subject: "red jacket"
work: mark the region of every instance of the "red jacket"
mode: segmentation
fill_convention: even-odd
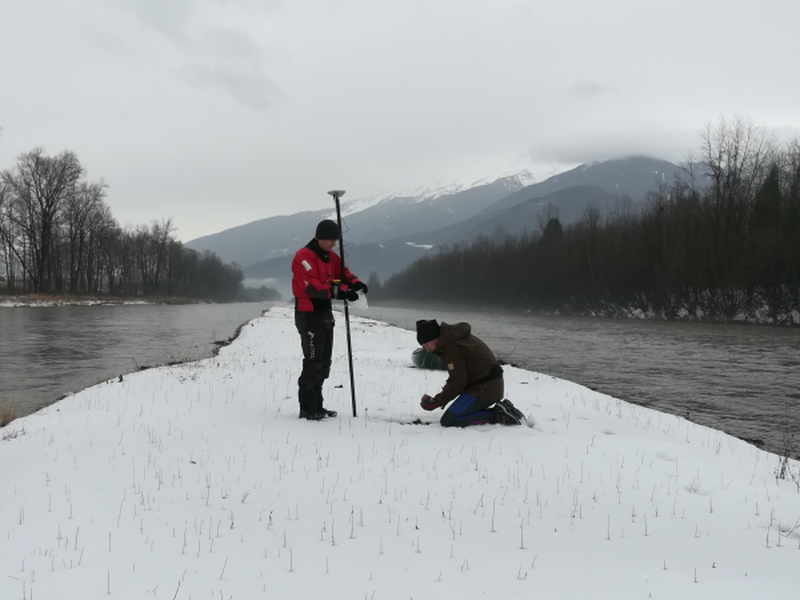
[[[341,258],[333,251],[327,253],[322,250],[314,238],[309,244],[297,251],[292,262],[292,292],[296,299],[296,310],[302,312],[309,312],[317,310],[329,310],[331,306],[331,297],[330,286],[332,281],[336,279],[340,280],[343,290],[360,280],[347,269],[342,277]]]

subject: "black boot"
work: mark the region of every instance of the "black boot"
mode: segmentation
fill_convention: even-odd
[[[526,422],[526,416],[508,399],[504,399],[499,402],[509,411],[509,412],[520,420],[520,422]]]
[[[316,395],[315,397],[317,405],[322,413],[324,413],[326,418],[333,418],[338,416],[338,412],[333,410],[329,410],[324,407],[324,399],[322,393],[322,383],[316,389]],[[329,365],[328,367],[327,367],[329,372]]]
[[[315,409],[301,409],[299,413],[299,418],[309,420],[316,421],[321,420],[329,416],[325,414],[325,412]]]
[[[518,415],[511,411],[505,403],[501,401],[495,404],[492,410],[494,414],[495,423],[503,425],[521,425],[522,420]]]

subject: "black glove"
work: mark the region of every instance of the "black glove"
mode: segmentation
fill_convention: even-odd
[[[441,398],[439,394],[433,397],[427,394],[422,397],[420,405],[423,409],[427,411],[431,411],[437,408],[443,407],[447,403],[442,403]]]
[[[352,302],[357,301],[359,297],[357,293],[353,290],[349,289],[343,289],[340,287],[336,289],[336,299],[341,300],[347,300]]]
[[[357,291],[363,292],[364,294],[368,293],[368,286],[364,283],[360,281],[358,281],[352,285],[352,288]]]

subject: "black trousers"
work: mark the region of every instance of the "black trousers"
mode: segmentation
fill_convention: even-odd
[[[330,376],[331,358],[333,345],[334,319],[331,311],[319,311],[305,312],[295,311],[295,325],[300,335],[303,354],[302,370],[298,382],[298,397],[301,411],[308,411],[315,412],[321,410],[324,402],[322,392],[323,382]]]

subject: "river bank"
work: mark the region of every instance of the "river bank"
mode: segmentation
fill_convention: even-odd
[[[92,306],[97,305],[102,306],[125,305],[168,304],[199,304],[208,302],[195,299],[183,298],[158,298],[148,299],[132,297],[82,296],[39,294],[10,295],[0,294],[0,307],[43,306]]]
[[[341,417],[316,423],[298,419],[296,398],[297,340],[290,307],[279,307],[250,322],[235,341],[210,359],[138,372],[85,389],[4,429],[0,446],[0,531],[0,597],[80,599],[108,595],[125,600],[147,596],[237,598],[314,596],[322,580],[332,600],[359,598],[587,598],[624,600],[650,597],[743,600],[763,595],[783,597],[793,588],[799,536],[795,461],[787,461],[788,478],[778,478],[782,460],[726,434],[533,371],[510,367],[506,371],[508,393],[529,418],[527,427],[478,426],[461,430],[440,428],[437,413],[422,412],[417,398],[441,385],[443,373],[410,368],[409,353],[416,345],[413,332],[368,319],[352,320],[358,416],[352,417],[343,325],[340,321],[326,401]]]
[[[401,306],[373,304],[366,310],[351,306],[351,315],[361,315],[412,330],[418,318],[470,322],[474,333],[486,341],[503,362],[575,382],[595,390],[724,431],[769,451],[794,457],[800,456],[800,443],[795,434],[800,428],[800,332],[797,328],[743,324],[693,323],[656,320],[545,316],[490,308],[471,310],[440,304]],[[92,384],[144,368],[211,357],[244,323],[261,314],[265,307],[282,303],[226,304],[20,307],[0,312],[0,410],[13,408],[18,418]]]

